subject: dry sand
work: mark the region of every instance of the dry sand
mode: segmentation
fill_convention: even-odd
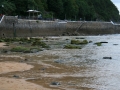
[[[0,62],[0,74],[3,73],[5,73],[17,71],[23,71],[28,70],[34,67],[31,65],[27,65],[26,63],[22,63],[12,62]]]
[[[7,44],[3,43],[0,43],[0,47],[7,47],[5,45]]]
[[[23,79],[19,79],[11,78],[0,77],[0,90],[50,90],[42,87],[43,86],[38,85],[28,82]],[[29,65],[25,63],[10,62],[0,62],[0,74],[5,73],[17,71],[21,71],[28,70],[34,67],[31,65]]]

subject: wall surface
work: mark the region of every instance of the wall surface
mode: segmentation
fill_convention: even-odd
[[[61,21],[46,21],[36,20],[38,21],[34,20],[23,20],[21,19],[17,20],[16,17],[5,17],[4,21],[5,22],[0,24],[0,37],[16,37],[14,36],[21,37],[27,37],[44,36],[53,36],[70,35],[92,35],[107,34],[111,34],[120,33],[120,25],[114,25],[110,22],[96,22],[98,21],[94,22],[90,21],[89,22],[85,21],[67,21],[69,22]]]

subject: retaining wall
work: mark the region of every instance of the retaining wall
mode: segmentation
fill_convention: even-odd
[[[107,34],[111,34],[120,33],[120,26],[118,25],[113,25],[112,23],[108,22],[90,22],[82,21],[84,22],[78,21],[74,22],[70,21],[68,22],[60,21],[62,22],[56,21],[44,21],[36,20],[38,21],[34,20],[16,20],[18,19],[11,17],[13,18],[8,17],[10,18],[5,19],[5,23],[1,23],[0,26],[0,37],[6,36],[7,37],[11,37],[15,36],[20,37],[26,37],[43,36],[50,36],[71,35],[90,35]]]

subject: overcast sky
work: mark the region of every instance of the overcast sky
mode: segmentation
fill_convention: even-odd
[[[116,6],[118,9],[120,13],[120,0],[111,0]]]

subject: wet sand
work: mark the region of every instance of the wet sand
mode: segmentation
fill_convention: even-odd
[[[15,80],[17,79],[8,78],[0,77],[0,90],[51,90],[49,89],[41,87],[43,86],[38,85],[28,82],[23,79],[19,79]]]

